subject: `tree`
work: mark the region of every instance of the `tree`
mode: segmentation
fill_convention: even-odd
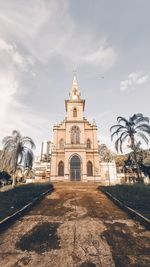
[[[150,122],[148,117],[144,117],[143,114],[139,113],[134,115],[130,117],[129,116],[129,120],[121,116],[117,117],[117,122],[119,123],[115,125],[110,128],[111,136],[112,141],[115,135],[116,136],[115,147],[117,151],[123,153],[122,148],[124,142],[128,140],[128,146],[133,151],[134,161],[136,166],[137,178],[139,182],[141,179],[140,175],[140,171],[137,159],[137,151],[139,148],[139,142],[135,139],[139,138],[145,141],[148,146],[148,138],[150,135],[150,126],[149,122]]]
[[[139,163],[142,163],[146,165],[150,165],[150,150],[146,149],[148,150],[140,149],[137,151],[137,159]],[[133,155],[131,155],[132,157],[133,159]],[[131,153],[133,153],[132,151]]]
[[[99,144],[99,153],[101,161],[106,162],[112,162],[113,160],[114,155],[108,148],[105,144],[101,144],[100,146]]]
[[[16,176],[18,172],[18,169],[23,168],[27,168],[31,169],[33,164],[34,155],[33,154],[32,149],[36,147],[33,141],[30,137],[24,136],[26,137],[22,137],[19,131],[15,130],[14,129],[11,136],[7,136],[3,138],[2,142],[3,146],[3,149],[1,159],[1,168],[11,174],[12,174],[13,182],[13,187],[15,184]]]
[[[121,168],[122,169],[126,160],[127,160],[128,156],[124,154],[118,154],[120,155],[116,154],[114,157],[114,158],[116,165],[117,168]]]

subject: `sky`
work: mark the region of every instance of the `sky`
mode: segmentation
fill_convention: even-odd
[[[86,100],[85,117],[90,121],[96,120],[98,128],[98,136],[100,143],[104,143],[112,149],[114,145],[110,139],[110,127],[115,124],[117,116],[123,116],[127,118],[135,113],[142,113],[146,116],[150,117],[150,18],[149,14],[150,6],[150,0],[64,0],[32,0],[28,1],[20,0],[0,0],[0,141],[5,136],[10,134],[15,129],[20,131],[23,136],[30,136],[36,143],[36,156],[40,153],[42,140],[51,140],[53,133],[53,125],[63,120],[66,115],[65,110],[64,100],[68,98],[73,78],[73,74],[75,70],[82,98]]]

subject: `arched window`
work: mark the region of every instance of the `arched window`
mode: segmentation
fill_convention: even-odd
[[[60,139],[59,143],[59,147],[60,149],[64,149],[64,140],[62,139]]]
[[[91,147],[91,142],[89,138],[87,141],[87,148],[90,149]]]
[[[73,126],[71,130],[71,143],[74,144],[79,144],[80,142],[80,130],[78,126]]]
[[[93,165],[91,161],[88,161],[87,164],[87,176],[93,176]]]
[[[75,155],[71,158],[70,165],[70,177],[71,181],[79,181],[81,178],[81,161],[79,157],[80,156]]]
[[[64,164],[61,160],[58,165],[58,176],[64,176]]]
[[[77,109],[76,106],[73,110],[73,117],[77,117]]]

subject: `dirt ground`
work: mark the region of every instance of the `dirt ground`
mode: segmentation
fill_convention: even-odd
[[[96,189],[98,185],[92,184],[68,183],[59,183],[54,185],[56,190],[47,196],[25,216],[20,219],[16,222],[7,230],[0,235],[0,266],[5,267],[19,267],[23,266],[36,267],[114,267],[146,267],[150,266],[150,232],[146,231],[139,223],[128,218],[127,214],[116,206],[101,192]]]

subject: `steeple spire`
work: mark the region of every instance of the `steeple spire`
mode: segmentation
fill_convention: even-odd
[[[68,113],[68,117],[66,117],[72,119],[72,110],[75,109],[77,110],[78,116],[73,118],[84,119],[83,118],[83,113],[85,105],[85,100],[81,99],[81,95],[77,80],[75,75],[74,75],[71,87],[71,89],[69,93],[69,99],[67,100],[65,100],[65,104],[66,110]],[[79,111],[80,109],[80,112]],[[80,114],[80,117],[79,115]]]
[[[76,76],[74,74],[73,81],[72,85],[74,86],[77,86],[78,88],[78,84]]]
[[[70,96],[70,100],[75,101],[80,101],[81,99],[81,95],[78,84],[75,74],[74,76],[71,89],[69,96]]]

